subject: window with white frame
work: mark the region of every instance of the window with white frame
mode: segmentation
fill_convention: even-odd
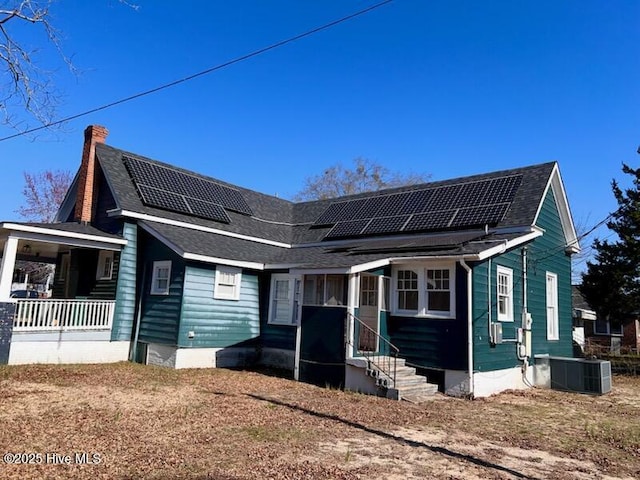
[[[388,277],[382,277],[382,290],[380,295],[381,297],[381,310],[386,311],[390,311],[390,301],[389,297],[390,293],[390,285],[391,279]]]
[[[559,340],[559,324],[558,301],[558,290],[557,275],[554,273],[546,272],[546,299],[547,321],[547,340]]]
[[[274,274],[271,278],[271,288],[269,312],[269,323],[274,324],[291,325],[296,324],[298,300],[297,302],[299,280],[287,274]]]
[[[400,265],[394,268],[393,276],[394,284],[394,302],[393,309],[394,313],[401,315],[424,316],[450,318],[455,315],[454,301],[455,293],[453,289],[455,282],[455,270],[453,265],[421,267],[413,266],[409,267]]]
[[[397,310],[418,313],[419,303],[418,273],[412,270],[405,269],[397,270],[396,277]]]
[[[171,270],[171,261],[153,261],[153,267],[151,284],[150,295],[168,295],[169,291]]]
[[[360,306],[365,306],[378,307],[378,276],[370,275],[361,275]]]
[[[497,303],[498,321],[513,321],[513,271],[505,267],[497,266],[497,280],[496,284],[497,294]]]
[[[333,274],[313,274],[304,276],[304,284],[303,305],[339,306],[346,305],[346,299],[345,276]]]
[[[241,269],[233,267],[219,265],[216,268],[214,292],[214,299],[233,300],[239,300],[240,296],[241,276]]]
[[[104,250],[99,252],[97,268],[96,275],[96,280],[108,280],[112,279],[113,271],[113,263],[114,255],[113,251],[106,251]]]
[[[427,279],[427,312],[449,312],[451,308],[451,302],[450,273],[449,269],[426,269]]]

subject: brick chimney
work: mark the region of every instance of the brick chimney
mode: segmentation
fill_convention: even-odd
[[[81,167],[79,172],[77,196],[75,210],[75,220],[82,223],[90,223],[92,219],[95,187],[94,185],[95,171],[95,145],[98,143],[104,143],[109,131],[105,127],[97,125],[90,125],[85,129],[84,136],[84,142]]]

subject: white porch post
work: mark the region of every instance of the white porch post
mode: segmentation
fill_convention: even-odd
[[[18,238],[10,236],[6,240],[0,268],[0,301],[8,301],[10,297],[17,251],[18,242]]]
[[[358,304],[359,291],[359,274],[349,274],[348,281],[348,296],[347,311],[352,314],[347,316],[347,341],[345,346],[346,350],[346,358],[352,358],[353,356],[354,334],[354,323],[353,316],[355,316],[355,310]]]

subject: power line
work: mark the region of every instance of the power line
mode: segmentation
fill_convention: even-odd
[[[162,85],[121,99],[74,115],[8,136],[0,138],[0,142],[22,136],[54,126],[94,113],[143,97],[157,92],[189,81],[254,57],[330,28],[370,12],[392,2],[394,0],[385,0],[336,20],[330,22],[302,33],[262,48],[199,72],[188,76]]]

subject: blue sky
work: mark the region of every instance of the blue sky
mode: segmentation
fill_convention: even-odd
[[[69,122],[58,133],[0,141],[3,170],[0,182],[0,219],[19,219],[15,211],[22,202],[23,173],[54,169],[76,170],[80,161],[82,133],[88,123],[107,126],[111,145],[266,193],[288,198],[302,188],[304,179],[339,161],[348,164],[354,157],[365,156],[397,171],[431,174],[434,180],[558,160],[575,221],[588,228],[616,208],[609,183],[614,177],[628,184],[621,171],[622,162],[638,166],[640,83],[640,1],[492,1],[486,2],[397,0],[365,15],[267,53],[159,93]],[[62,33],[64,49],[81,73],[76,78],[60,67],[52,77],[65,96],[59,117],[72,115],[201,71],[372,5],[376,1],[306,0],[166,1],[137,0],[137,11],[114,0],[59,0],[52,6],[52,19]],[[42,62],[56,66],[49,51],[42,49]],[[43,41],[26,30],[26,39],[37,46]],[[0,125],[0,137],[15,133]]]

